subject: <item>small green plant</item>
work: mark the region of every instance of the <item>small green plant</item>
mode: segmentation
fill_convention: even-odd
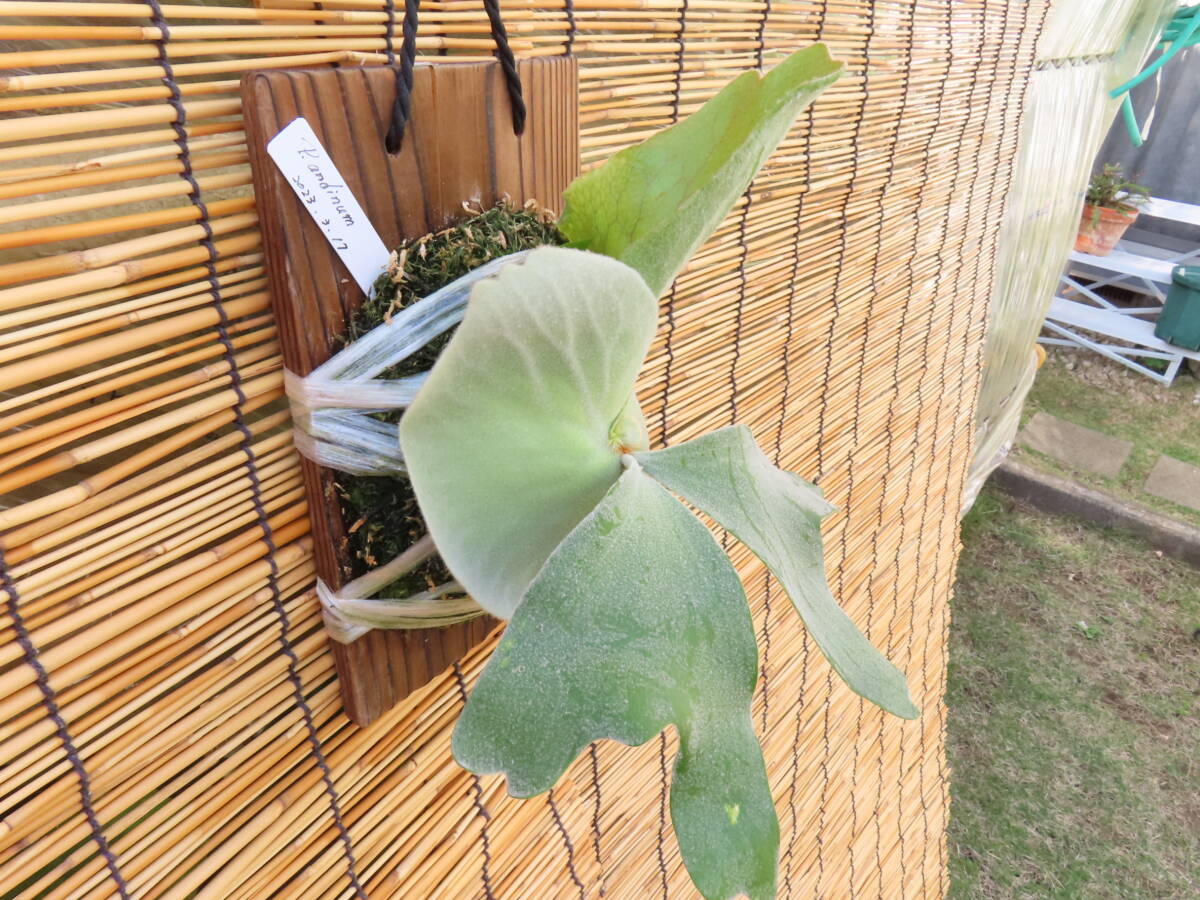
[[[569,245],[536,249],[473,281],[464,317],[399,423],[405,465],[430,534],[450,572],[483,609],[510,622],[456,726],[452,747],[460,764],[477,773],[502,772],[514,797],[545,793],[590,742],[603,738],[640,745],[674,723],[681,739],[671,790],[672,819],[684,862],[701,895],[711,900],[774,898],[780,828],[749,710],[758,672],[753,626],[740,580],[721,547],[681,500],[709,515],[762,559],[780,581],[815,641],[842,679],[865,698],[904,718],[918,716],[902,674],[872,646],[834,600],[826,583],[820,522],[832,509],[815,486],[772,465],[743,426],[728,427],[667,449],[651,450],[634,385],[657,325],[657,298],[733,205],[804,106],[838,77],[841,67],[819,44],[793,54],[765,76],[744,73],[690,118],[619,154],[569,187],[558,228]]]
[[[1125,179],[1121,164],[1107,163],[1102,166],[1101,172],[1092,175],[1086,191],[1086,203],[1092,207],[1113,209],[1126,214],[1135,213],[1149,201],[1149,189]],[[1098,219],[1099,213],[1095,212],[1094,216]]]
[[[1096,640],[1101,636],[1102,632],[1097,626],[1091,625],[1085,621],[1081,620],[1074,624],[1079,633],[1089,640]]]

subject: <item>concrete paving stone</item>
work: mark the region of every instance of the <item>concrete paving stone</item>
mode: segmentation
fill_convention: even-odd
[[[1038,411],[1018,436],[1019,444],[1046,454],[1070,466],[1109,477],[1117,476],[1132,450],[1132,443],[1058,418]]]
[[[1200,468],[1165,455],[1160,457],[1147,478],[1144,488],[1148,493],[1186,507],[1200,511]]]

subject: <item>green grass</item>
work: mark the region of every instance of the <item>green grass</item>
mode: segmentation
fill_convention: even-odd
[[[1028,397],[1022,417],[1022,426],[1038,411],[1130,441],[1134,448],[1118,477],[1109,478],[1068,466],[1044,454],[1018,446],[1013,455],[1054,473],[1064,475],[1120,497],[1136,501],[1193,524],[1200,524],[1200,513],[1144,492],[1141,487],[1160,456],[1164,454],[1194,465],[1200,465],[1200,407],[1194,402],[1200,390],[1200,382],[1184,370],[1169,389],[1092,353],[1056,350],[1040,372]]]
[[[951,898],[1200,898],[1200,636],[1200,574],[1182,564],[1159,556],[1142,542],[1034,511],[990,490],[982,495],[963,525],[964,546],[951,626],[948,750],[953,772],[950,841]]]

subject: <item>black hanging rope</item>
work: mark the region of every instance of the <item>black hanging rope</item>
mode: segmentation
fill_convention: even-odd
[[[564,6],[568,27],[568,33],[564,48],[564,55],[570,56],[573,52],[574,45],[577,35],[577,24],[575,15],[574,0],[564,0]]]
[[[388,0],[389,17],[388,21],[387,50],[389,62],[395,68],[396,92],[390,125],[385,141],[386,150],[392,154],[398,153],[402,145],[404,133],[411,115],[411,98],[416,50],[416,37],[418,25],[419,0],[405,0],[405,10],[402,28],[403,35],[398,66],[392,46],[395,15],[393,0]]]
[[[483,4],[489,19],[491,34],[496,45],[496,55],[504,73],[511,104],[514,134],[523,134],[526,118],[526,111],[521,83],[514,55],[508,43],[507,33],[502,20],[498,0],[483,0]]]
[[[395,11],[394,0],[385,0],[385,9],[387,14],[387,18],[385,24],[385,51],[388,66],[394,66],[396,62],[394,47],[395,19]]]
[[[395,17],[394,0],[386,0],[387,19],[385,37],[385,50],[389,64],[395,68],[396,80],[396,95],[385,143],[387,151],[394,155],[400,151],[405,131],[412,113],[412,92],[419,13],[419,0],[406,0],[402,28],[402,42],[398,59],[393,44]],[[513,129],[518,136],[523,133],[527,115],[522,86],[515,57],[509,43],[498,0],[482,0],[489,20],[491,35],[496,46],[496,56],[503,71],[512,109]],[[571,40],[574,35],[574,17],[571,9]]]

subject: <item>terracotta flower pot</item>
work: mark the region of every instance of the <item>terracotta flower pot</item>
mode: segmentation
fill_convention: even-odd
[[[1137,217],[1137,212],[1126,212],[1106,207],[1096,207],[1085,203],[1075,244],[1077,251],[1099,256],[1106,256],[1113,248]]]

